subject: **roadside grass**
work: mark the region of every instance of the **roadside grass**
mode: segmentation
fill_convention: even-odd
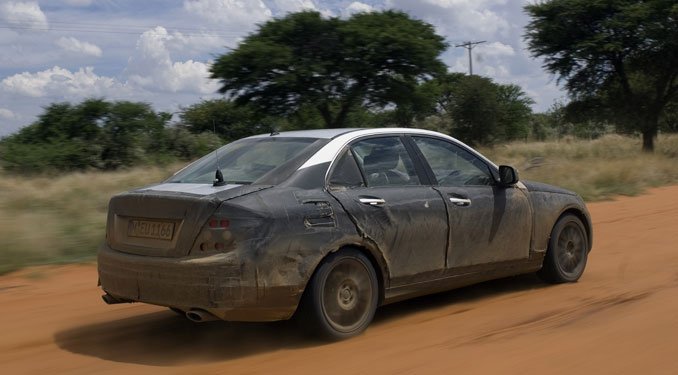
[[[540,142],[516,142],[479,150],[486,156],[498,164],[508,164],[518,168],[521,179],[538,181],[560,186],[577,192],[587,201],[605,200],[617,195],[636,195],[651,187],[678,183],[678,135],[663,135],[658,138],[654,155],[641,152],[641,139],[615,135],[607,135],[598,139],[589,141],[567,139],[558,141]]]
[[[112,172],[95,172],[73,173],[56,176],[27,177],[7,174],[0,172],[0,275],[26,266],[46,264],[79,262],[93,259],[97,247],[104,239],[107,208],[109,198],[117,193],[163,180],[179,169],[180,165],[164,167],[148,167]]]
[[[104,239],[108,199],[114,194],[162,180],[182,166],[176,164],[164,167],[143,167],[121,171],[73,173],[59,176],[27,177],[0,173],[0,275],[27,266],[92,261],[97,248]],[[611,135],[593,141],[567,140],[543,142],[516,142],[480,150],[496,163],[513,165],[519,169],[521,178],[559,185],[577,192],[588,201],[608,199],[616,195],[635,195],[650,187],[678,183],[678,135],[659,136],[654,155],[642,153],[640,139]]]

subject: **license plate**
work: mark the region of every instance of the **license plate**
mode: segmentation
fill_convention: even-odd
[[[136,220],[129,220],[127,234],[131,237],[136,237],[157,239],[166,240],[171,240],[173,236],[175,223],[158,221]]]

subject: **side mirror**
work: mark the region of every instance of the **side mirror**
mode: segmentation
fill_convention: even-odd
[[[499,181],[502,186],[511,186],[516,184],[519,180],[519,176],[517,170],[511,166],[501,165],[499,168]]]

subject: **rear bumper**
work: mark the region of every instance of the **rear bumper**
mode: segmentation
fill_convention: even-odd
[[[296,308],[304,286],[266,285],[257,280],[256,266],[239,258],[237,251],[202,257],[190,257],[174,258],[143,256],[124,253],[113,250],[104,243],[98,250],[98,272],[102,289],[116,298],[170,307],[174,307],[187,311],[193,309],[202,309],[224,320],[239,321],[268,321],[290,319]]]

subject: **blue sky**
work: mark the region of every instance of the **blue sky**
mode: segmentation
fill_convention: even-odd
[[[542,111],[566,96],[552,77],[541,69],[541,62],[530,57],[521,38],[528,19],[521,9],[527,0],[375,0],[352,1],[342,0],[97,0],[54,0],[44,1],[0,0],[0,137],[33,122],[45,106],[53,102],[78,102],[89,97],[150,102],[156,109],[173,112],[203,99],[216,97],[217,83],[208,78],[209,65],[215,56],[226,52],[260,23],[287,13],[304,9],[315,9],[326,15],[346,17],[355,12],[389,9],[397,9],[433,24],[452,46],[441,56],[451,72],[466,72],[468,68],[466,51],[453,45],[468,40],[487,40],[474,50],[474,72],[501,82],[519,84],[536,102],[534,110]]]

